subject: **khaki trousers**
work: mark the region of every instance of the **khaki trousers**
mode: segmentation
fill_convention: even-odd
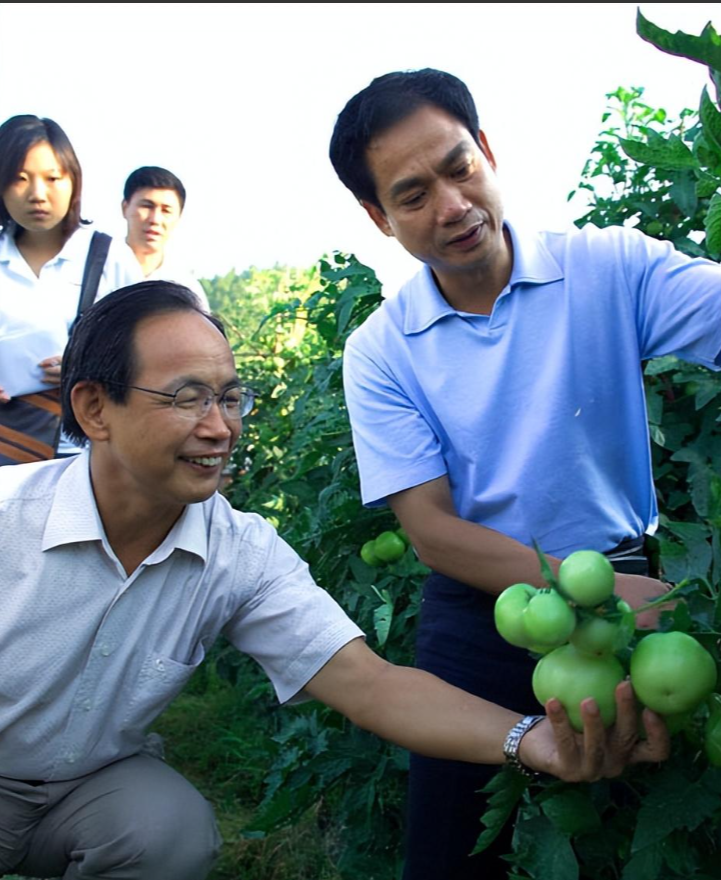
[[[36,878],[62,878],[66,880],[203,880],[209,873],[221,845],[211,806],[187,780],[159,759],[144,755],[137,755],[117,762],[82,778],[68,781],[34,784],[0,777],[0,874],[13,873]]]

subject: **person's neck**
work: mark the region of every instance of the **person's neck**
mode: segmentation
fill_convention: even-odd
[[[38,278],[43,266],[59,254],[65,244],[65,238],[63,229],[59,226],[45,232],[32,231],[19,227],[15,235],[15,243],[20,253]]]
[[[162,251],[150,250],[146,250],[139,248],[135,248],[128,243],[128,245],[133,252],[136,259],[141,267],[144,277],[148,276],[159,268],[163,264],[164,254]]]
[[[446,300],[455,310],[473,314],[490,315],[497,299],[509,282],[513,267],[513,247],[509,231],[505,227],[503,231],[504,248],[496,254],[493,262],[489,262],[456,272],[444,272],[440,274],[432,269],[436,284]]]
[[[136,497],[124,503],[123,498],[126,492],[104,479],[93,479],[94,470],[91,458],[91,480],[96,504],[108,541],[128,576],[155,550],[160,546],[184,511],[186,506],[178,504],[155,504]]]

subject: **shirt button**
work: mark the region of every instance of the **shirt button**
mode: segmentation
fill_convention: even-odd
[[[86,711],[90,711],[92,707],[92,701],[89,699],[87,699],[82,702],[82,708]]]
[[[70,764],[74,764],[76,760],[76,754],[71,752],[67,755],[65,759],[66,763]]]
[[[157,658],[155,662],[155,665],[158,670],[162,672],[164,669],[164,664],[162,659],[158,658]]]
[[[109,645],[108,644],[104,644],[100,646],[100,654],[104,657],[108,657],[111,653],[111,649]]]

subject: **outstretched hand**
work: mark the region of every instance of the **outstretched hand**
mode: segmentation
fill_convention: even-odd
[[[9,402],[11,398],[10,397],[5,391],[1,385],[0,388],[0,404]]]
[[[582,734],[574,731],[560,702],[555,697],[546,703],[547,719],[537,725],[524,736],[520,744],[519,757],[523,763],[535,770],[551,774],[569,782],[587,782],[619,776],[627,765],[642,762],[658,762],[667,759],[670,749],[669,734],[662,717],[645,708],[642,717],[647,739],[639,740],[637,706],[631,683],[625,680],[616,687],[617,718],[615,724],[605,729],[595,700],[588,699],[581,702],[581,716],[585,726]]]

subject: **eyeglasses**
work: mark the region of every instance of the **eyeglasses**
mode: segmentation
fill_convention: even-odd
[[[211,387],[201,383],[186,383],[174,393],[170,393],[123,383],[109,382],[111,384],[161,396],[172,400],[172,405],[178,416],[189,420],[200,421],[208,415],[216,398],[224,418],[231,420],[240,420],[251,412],[255,404],[256,392],[244,386],[233,386],[217,394]]]

